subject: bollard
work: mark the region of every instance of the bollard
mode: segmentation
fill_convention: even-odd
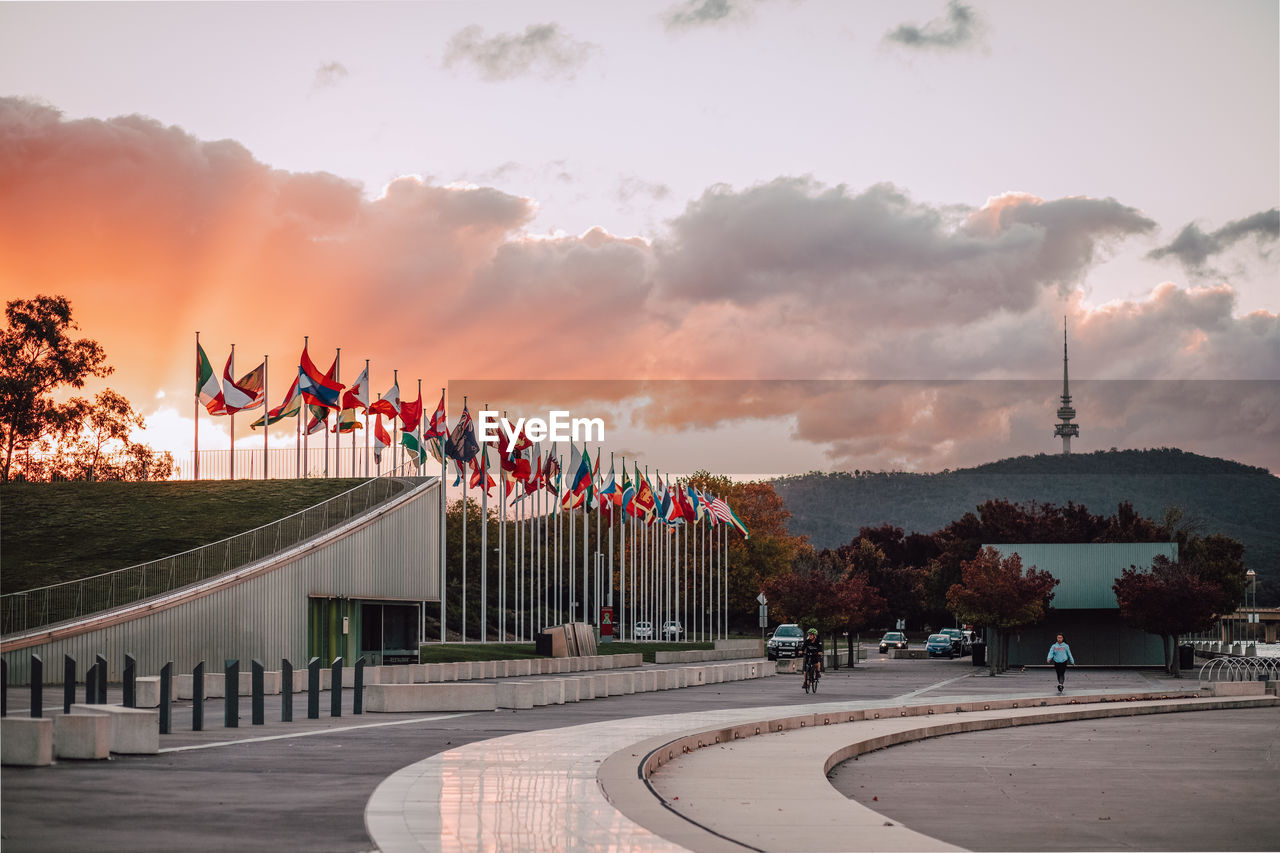
[[[224,659],[224,728],[238,727],[239,695],[239,664],[238,659]]]
[[[34,718],[42,717],[43,711],[42,705],[43,665],[41,657],[35,653],[29,656],[31,660],[30,701],[30,716]]]
[[[282,658],[281,665],[281,722],[291,722],[293,718],[293,667],[287,658]]]
[[[89,667],[86,673],[85,692],[85,704],[96,704],[97,695],[97,687],[98,667],[96,663]]]
[[[362,656],[357,659],[355,665],[353,703],[353,715],[362,715],[362,697],[364,685],[364,676],[365,658]]]
[[[308,719],[319,719],[319,693],[320,679],[319,668],[320,662],[318,657],[312,657],[308,663]]]
[[[64,654],[64,664],[63,697],[64,699],[63,714],[71,714],[71,705],[75,703],[76,663],[75,659],[68,654]]]
[[[340,717],[342,712],[342,673],[343,661],[342,657],[336,657],[331,666],[331,717]]]
[[[0,717],[7,717],[7,662],[0,658]]]
[[[251,664],[251,725],[264,725],[264,667],[261,661],[257,659],[252,659]]]
[[[200,661],[193,669],[192,688],[192,731],[203,731],[204,713],[204,661]]]
[[[96,665],[98,669],[97,686],[97,693],[96,704],[107,705],[107,693],[108,663],[105,657],[100,654],[96,656]]]
[[[171,710],[171,696],[172,662],[167,662],[162,668],[160,673],[159,696],[160,705],[159,710],[159,733],[163,735],[171,732],[172,719]]]
[[[122,703],[125,708],[136,708],[136,659],[130,654],[126,654],[123,675],[123,696]]]

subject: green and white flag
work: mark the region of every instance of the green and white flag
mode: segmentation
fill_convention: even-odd
[[[227,414],[225,407],[223,394],[215,373],[201,345],[197,342],[197,369],[196,394],[199,401],[211,415],[223,415]]]
[[[410,432],[401,432],[401,444],[405,447],[410,459],[417,467],[421,467],[424,461],[424,452],[415,434]]]

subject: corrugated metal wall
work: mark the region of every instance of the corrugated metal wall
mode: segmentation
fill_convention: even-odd
[[[1054,591],[1052,606],[1056,610],[1079,609],[1105,609],[1118,607],[1112,585],[1130,565],[1149,569],[1155,556],[1161,554],[1172,560],[1177,560],[1178,548],[1177,543],[1097,543],[1093,544],[997,544],[991,545],[1003,556],[1019,553],[1024,570],[1032,566],[1049,572],[1061,581]]]
[[[227,657],[239,659],[245,672],[251,659],[261,659],[268,669],[277,669],[283,656],[298,666],[304,664],[307,647],[307,609],[309,596],[439,601],[439,485],[436,477],[293,555],[264,562],[263,571],[245,580],[139,618],[35,646],[4,653],[10,685],[29,681],[29,655],[38,653],[44,662],[45,683],[61,683],[64,653],[76,658],[79,681],[97,653],[109,660],[109,681],[119,681],[126,652],[136,657],[139,675],[155,675],[166,662],[173,661],[176,673],[187,673],[203,659],[207,672],[220,672]]]

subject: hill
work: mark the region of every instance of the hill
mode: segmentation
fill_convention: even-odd
[[[0,487],[0,588],[7,593],[92,575],[171,555],[219,540],[293,514],[357,486],[362,480],[291,480],[128,483],[111,482],[7,483]]]
[[[813,473],[779,478],[771,482],[791,513],[790,532],[807,536],[816,547],[834,547],[851,541],[862,527],[889,523],[910,532],[932,533],[989,499],[1004,499],[1018,503],[1082,504],[1095,514],[1112,514],[1120,503],[1128,500],[1141,515],[1161,521],[1167,508],[1178,507],[1200,533],[1221,532],[1246,544],[1245,563],[1259,574],[1258,603],[1280,604],[1280,480],[1264,469],[1172,449],[1103,451],[1088,454],[1020,456],[966,469],[929,474],[871,472]]]

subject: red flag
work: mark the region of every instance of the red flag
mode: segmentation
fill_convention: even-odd
[[[374,455],[376,463],[380,463],[381,454],[383,449],[391,444],[391,438],[383,424],[380,413],[376,418],[374,428]]]
[[[403,431],[412,433],[416,430],[422,419],[423,407],[421,395],[419,391],[418,399],[414,402],[400,402],[400,417]]]

